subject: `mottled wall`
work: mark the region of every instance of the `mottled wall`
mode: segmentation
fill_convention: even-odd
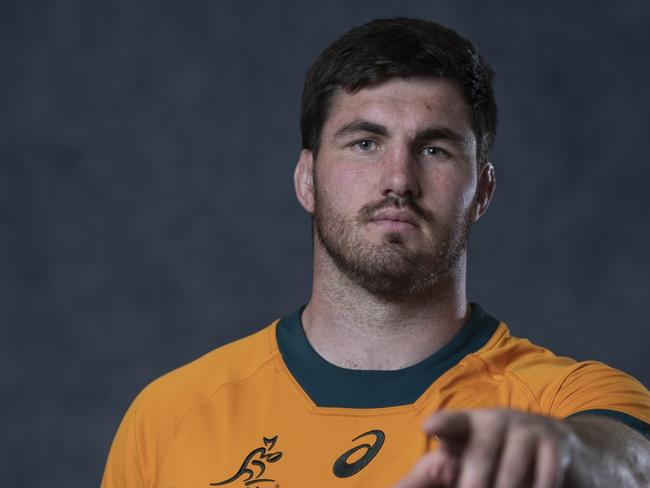
[[[97,485],[114,431],[131,398],[149,381],[219,345],[254,331],[306,301],[309,292],[311,259],[309,221],[293,197],[292,170],[299,150],[298,105],[304,71],[325,45],[350,27],[375,17],[405,15],[435,19],[472,38],[495,69],[501,126],[493,157],[499,184],[491,209],[473,232],[470,259],[470,296],[521,334],[579,359],[598,358],[650,382],[650,326],[645,307],[650,297],[650,162],[647,151],[650,128],[650,61],[650,3],[643,0],[622,2],[378,1],[279,2],[263,1],[1,1],[0,8],[0,413],[3,420],[0,484],[15,487],[85,487]]]

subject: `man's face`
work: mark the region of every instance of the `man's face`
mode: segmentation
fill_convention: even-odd
[[[476,205],[477,183],[476,141],[465,102],[455,85],[446,80],[418,78],[395,78],[352,94],[339,91],[333,99],[329,116],[323,127],[319,152],[314,164],[313,214],[317,239],[338,267],[351,279],[375,295],[388,300],[398,300],[431,292],[443,276],[452,270],[464,253],[469,226],[477,217]]]

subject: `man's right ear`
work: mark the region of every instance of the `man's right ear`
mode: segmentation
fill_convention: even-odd
[[[294,185],[297,198],[301,205],[308,213],[313,214],[314,210],[314,159],[312,151],[303,148],[300,154],[294,173]]]

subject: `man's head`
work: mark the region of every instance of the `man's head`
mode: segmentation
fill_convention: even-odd
[[[495,137],[497,122],[497,109],[492,86],[493,72],[470,42],[453,31],[435,23],[417,19],[398,18],[373,21],[353,29],[338,39],[323,52],[309,70],[306,77],[301,105],[302,146],[316,155],[319,150],[322,127],[330,112],[332,99],[338,90],[352,93],[394,77],[424,77],[448,79],[456,84],[467,104],[477,142],[477,158],[480,166],[488,162],[488,155]]]
[[[406,19],[373,22],[353,30],[338,40],[321,55],[307,75],[302,111],[303,149],[295,173],[296,190],[300,202],[314,217],[317,252],[331,261],[350,279],[376,296],[389,300],[399,300],[431,293],[444,276],[455,270],[464,255],[469,227],[487,208],[494,186],[492,167],[486,160],[496,124],[496,111],[490,84],[491,73],[467,41],[437,24]]]

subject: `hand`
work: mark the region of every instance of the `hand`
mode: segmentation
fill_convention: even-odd
[[[438,449],[423,456],[408,475],[397,484],[395,488],[508,488],[530,487],[535,488],[561,488],[570,463],[573,443],[577,442],[577,438],[570,427],[564,423],[549,417],[506,409],[439,412],[430,417],[424,424],[424,431],[429,436],[438,436],[440,443]]]

